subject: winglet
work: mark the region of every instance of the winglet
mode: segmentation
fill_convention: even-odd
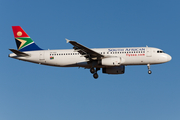
[[[66,37],[65,39],[68,44],[70,41],[70,39],[69,41]]]

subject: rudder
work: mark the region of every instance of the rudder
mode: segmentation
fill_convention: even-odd
[[[43,50],[37,46],[34,42],[23,29],[19,26],[12,26],[12,28],[14,35],[17,47],[18,50],[21,51],[30,51],[39,50]]]

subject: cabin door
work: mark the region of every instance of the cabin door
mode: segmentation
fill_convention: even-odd
[[[146,57],[152,57],[152,52],[151,48],[147,47],[146,48]]]
[[[44,56],[44,52],[42,50],[39,55],[39,60],[45,60]]]

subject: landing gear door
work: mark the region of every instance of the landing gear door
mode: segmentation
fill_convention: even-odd
[[[39,55],[39,60],[43,60],[41,61],[45,60],[44,56],[44,52],[42,50]]]
[[[146,48],[146,57],[152,57],[152,52],[151,48],[147,47]]]

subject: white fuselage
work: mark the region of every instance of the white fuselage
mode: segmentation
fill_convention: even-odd
[[[118,58],[120,59],[120,63],[119,66],[122,65],[141,65],[154,64],[158,64],[167,62],[171,60],[171,56],[165,53],[161,50],[157,48],[149,47],[134,47],[130,48],[105,48],[91,49],[103,55],[107,58]],[[77,52],[73,49],[66,49],[62,50],[49,50],[29,51],[24,51],[24,53],[26,53],[30,55],[31,56],[23,57],[18,56],[12,52],[9,56],[10,57],[21,60],[41,64],[53,66],[64,67],[81,67],[90,68],[92,67],[92,63],[88,63],[89,60]],[[107,67],[109,66],[95,64],[97,65],[94,66],[99,67]],[[116,66],[118,65],[113,65]]]

